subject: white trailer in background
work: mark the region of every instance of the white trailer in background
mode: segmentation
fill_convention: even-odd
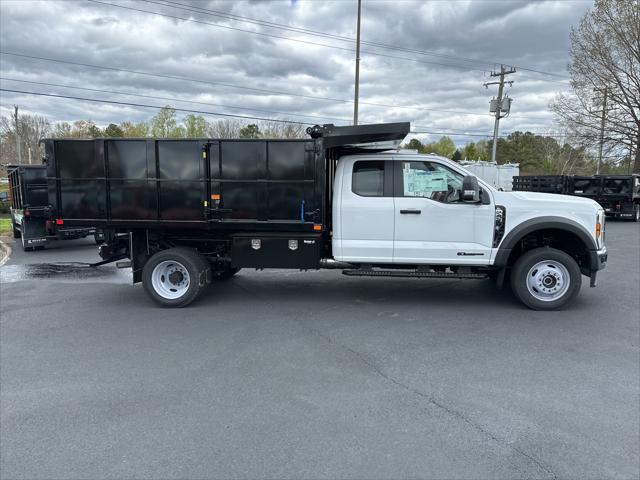
[[[470,171],[476,176],[498,189],[504,191],[512,191],[512,185],[513,177],[519,175],[519,164],[512,164],[512,163],[500,165],[494,162],[484,161],[462,161],[461,164],[464,168]]]

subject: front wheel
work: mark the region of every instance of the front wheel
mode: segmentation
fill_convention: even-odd
[[[193,302],[204,289],[209,282],[210,272],[210,267],[206,259],[195,250],[187,248],[173,248],[156,253],[148,260],[143,269],[142,282],[146,293],[156,302],[163,306],[170,307],[183,307]]]
[[[575,298],[581,287],[581,274],[580,269],[575,260],[565,252],[551,248],[537,248],[522,255],[516,262],[511,273],[511,287],[516,296],[528,307],[535,310],[557,310],[568,306]]]

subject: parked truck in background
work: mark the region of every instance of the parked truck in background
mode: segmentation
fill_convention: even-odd
[[[44,248],[48,242],[54,240],[83,238],[94,233],[95,229],[86,227],[65,227],[62,220],[52,221],[46,172],[46,165],[8,165],[7,169],[9,182],[9,192],[12,232],[14,239],[20,239],[23,250],[28,251]]]
[[[605,211],[606,216],[629,220],[636,222],[640,222],[640,175],[635,174],[631,175],[598,175],[590,176],[568,175],[528,176],[517,176],[513,178],[513,190],[564,194],[577,196],[591,199],[599,203]]]
[[[438,156],[402,152],[387,143],[398,143],[409,133],[409,123],[337,127],[329,125],[307,129],[311,138],[300,140],[146,139],[44,140],[52,218],[69,226],[101,228],[106,240],[99,248],[101,258],[132,268],[133,282],[141,282],[148,295],[162,306],[181,307],[193,302],[211,281],[228,279],[242,268],[282,268],[308,270],[335,268],[350,276],[475,279],[494,278],[500,287],[507,280],[516,296],[531,309],[552,310],[567,306],[579,292],[583,275],[590,277],[590,285],[595,287],[597,273],[606,263],[604,211],[595,201],[575,197],[523,192],[501,192],[467,172],[461,165]]]

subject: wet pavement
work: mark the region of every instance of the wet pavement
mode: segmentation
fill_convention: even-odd
[[[242,271],[230,281],[216,284],[187,310],[160,309],[147,299],[140,285],[132,286],[127,271],[105,266],[92,269],[85,265],[99,260],[96,247],[89,239],[59,242],[43,251],[25,253],[16,248],[9,262],[0,269],[0,478],[634,478],[640,477],[640,317],[640,225],[611,221],[606,228],[611,260],[593,290],[585,277],[580,297],[567,312],[531,312],[487,281],[346,278],[336,271],[309,272]]]
[[[45,280],[65,282],[102,282],[131,283],[130,269],[118,269],[112,264],[93,267],[92,264],[102,260],[97,254],[97,248],[92,239],[62,241],[50,243],[45,250],[23,252],[19,244],[12,245],[13,253],[10,258],[0,270],[0,282],[5,283],[34,280]]]

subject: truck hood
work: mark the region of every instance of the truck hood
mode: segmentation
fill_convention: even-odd
[[[593,210],[594,213],[601,209],[600,205],[592,199],[574,196],[555,194],[551,193],[529,192],[496,192],[495,194],[497,203],[503,202],[510,203],[514,203],[519,205],[528,204],[532,207],[536,207],[541,209],[548,208],[552,211],[557,211],[561,206],[565,206],[571,209],[575,208],[589,210]]]

